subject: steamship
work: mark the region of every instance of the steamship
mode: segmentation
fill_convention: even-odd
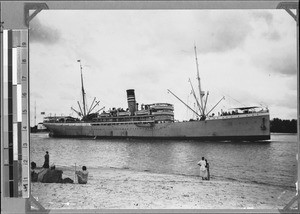
[[[89,109],[86,105],[82,74],[82,67],[80,62],[82,93],[82,106],[78,101],[79,111],[72,108],[82,119],[70,117],[45,117],[43,123],[50,132],[50,136],[55,137],[82,137],[105,138],[142,138],[165,139],[191,139],[214,140],[226,140],[253,141],[270,140],[270,130],[269,109],[255,106],[234,108],[229,112],[223,112],[217,115],[210,114],[223,98],[209,111],[206,110],[206,105],[209,92],[205,93],[201,89],[196,48],[195,52],[197,68],[197,75],[199,92],[198,99],[191,82],[192,91],[197,103],[198,109],[196,110],[192,108],[185,103],[170,90],[168,91],[198,116],[196,120],[182,121],[178,121],[174,119],[174,108],[173,104],[167,103],[159,103],[143,104],[139,107],[138,103],[136,102],[134,89],[127,89],[127,97],[128,107],[125,111],[123,108],[113,108],[103,112],[103,108],[93,113],[92,110],[100,103],[95,101],[95,97]]]

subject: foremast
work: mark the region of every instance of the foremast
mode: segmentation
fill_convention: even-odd
[[[78,61],[80,65],[81,83],[82,103],[82,109],[78,100],[77,102],[79,107],[79,111],[74,109],[72,106],[71,109],[75,112],[81,117],[82,117],[82,120],[88,120],[92,117],[97,115],[99,111],[103,110],[105,107],[102,108],[93,113],[92,112],[97,105],[99,105],[100,101],[96,101],[96,97],[94,97],[94,99],[91,104],[89,108],[88,108],[86,100],[86,95],[84,87],[83,79],[83,75],[82,68],[81,60],[77,60],[77,63]]]
[[[76,61],[80,63],[81,81],[82,91],[83,109],[83,116],[86,116],[86,99],[85,95],[86,95],[84,88],[83,82],[83,78],[82,69],[81,60],[78,60]]]

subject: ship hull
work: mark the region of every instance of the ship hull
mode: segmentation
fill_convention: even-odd
[[[220,140],[242,140],[251,141],[270,140],[270,128],[269,113],[255,113],[253,114],[236,115],[208,118],[204,121],[169,122],[161,123],[150,123],[146,122],[142,123],[126,122],[128,123],[99,123],[95,122],[91,123],[84,122],[70,123],[43,123],[50,131],[51,136],[56,137],[82,137],[105,138],[142,138],[165,139],[187,139]]]

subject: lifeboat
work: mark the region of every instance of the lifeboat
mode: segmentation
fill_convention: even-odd
[[[150,109],[155,110],[165,110],[174,111],[174,108],[172,104],[164,103],[155,103],[151,105],[150,104]]]
[[[101,112],[103,113],[99,114],[99,117],[109,117],[110,115],[110,113],[105,112]]]
[[[135,114],[138,115],[149,115],[149,111],[147,110],[138,110],[140,111],[136,111]]]
[[[118,112],[117,115],[120,116],[130,116],[130,112],[128,111],[124,112]]]

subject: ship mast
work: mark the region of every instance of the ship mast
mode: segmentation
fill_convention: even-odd
[[[201,89],[201,84],[200,80],[199,69],[197,55],[196,46],[194,46],[195,56],[196,61],[197,73],[198,86],[199,90],[200,102],[201,112],[200,112],[203,117],[205,114],[204,110],[205,112],[205,110],[203,106],[203,100],[202,98],[204,95]]]
[[[201,109],[201,113],[200,111],[201,116],[200,120],[205,120],[209,113],[224,99],[226,98],[224,97],[207,113],[205,113],[206,109],[207,103],[209,92],[206,93],[205,103],[203,107],[203,97],[205,96],[205,92],[201,90],[201,85],[199,72],[197,55],[196,46],[194,46],[195,54],[196,63],[197,69],[197,76],[199,91],[200,99]],[[197,102],[197,99],[196,100]]]
[[[201,83],[200,79],[199,70],[197,54],[196,46],[194,46],[195,55],[197,71],[197,76],[198,84],[200,104],[200,113],[201,115],[200,120],[205,120],[206,116],[205,111],[206,111],[206,107],[208,96],[208,91],[207,93],[205,101],[205,104],[203,104],[203,97],[205,96],[205,92],[201,90]]]
[[[192,89],[192,93],[195,99],[200,113],[201,113],[201,108],[199,102],[197,98],[192,84],[190,78],[189,81]]]
[[[82,69],[81,60],[78,60],[76,61],[80,63],[81,79],[82,91],[83,106],[83,116],[86,116],[86,101],[84,87],[83,82],[83,78]]]
[[[80,110],[75,110],[72,106],[71,109],[79,115],[82,119],[83,120],[89,120],[91,114],[97,114],[100,110],[96,111],[98,112],[92,113],[92,112],[97,105],[99,105],[100,101],[96,101],[96,97],[94,97],[94,99],[91,104],[89,108],[88,109],[88,105],[86,101],[86,94],[84,89],[83,78],[82,67],[81,60],[78,60],[76,61],[80,63],[81,81],[81,83],[82,89],[81,87],[82,97],[82,108],[80,103],[78,100],[77,102],[79,109]],[[102,110],[104,107],[101,109]]]

